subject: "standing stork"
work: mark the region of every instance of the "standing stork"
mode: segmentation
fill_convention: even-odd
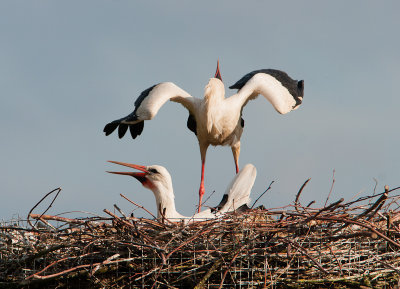
[[[109,173],[132,176],[138,180],[146,188],[152,191],[156,199],[157,213],[157,219],[165,218],[174,221],[183,219],[185,222],[208,219],[213,219],[221,216],[225,213],[240,210],[243,206],[246,207],[250,200],[250,195],[256,176],[256,168],[251,164],[245,165],[241,171],[236,175],[228,186],[221,202],[215,209],[207,209],[196,214],[191,217],[184,216],[177,211],[175,205],[175,198],[170,174],[164,167],[157,165],[145,166],[113,161],[109,162],[139,170],[141,172],[119,172],[109,171]]]
[[[252,71],[244,76],[229,88],[238,90],[236,94],[225,99],[225,91],[220,72],[218,60],[216,74],[209,81],[205,88],[204,98],[195,98],[172,82],[165,82],[154,85],[142,92],[136,100],[134,111],[127,116],[108,123],[104,128],[105,135],[110,135],[118,126],[118,135],[121,139],[129,128],[133,140],[143,132],[144,121],[153,119],[163,104],[169,100],[183,105],[189,112],[187,126],[197,137],[199,143],[201,158],[201,179],[199,191],[199,200],[198,211],[200,212],[202,200],[205,191],[204,186],[204,170],[207,148],[211,145],[230,145],[233,155],[237,174],[239,170],[240,139],[243,131],[244,123],[242,116],[243,107],[251,100],[262,94],[280,114],[285,114],[298,108],[302,102],[304,91],[304,81],[294,80],[283,71],[272,69],[264,69]]]

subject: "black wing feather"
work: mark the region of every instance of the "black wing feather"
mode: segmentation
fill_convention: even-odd
[[[125,134],[128,128],[128,125],[126,124],[121,124],[123,123],[119,124],[118,130],[118,134],[119,138],[122,138]]]
[[[109,123],[104,127],[103,131],[107,136],[114,132],[118,126],[118,135],[121,139],[126,133],[129,126],[130,133],[133,139],[142,133],[144,126],[144,121],[134,124],[126,124],[121,122],[132,122],[138,120],[136,113],[137,110],[143,101],[150,93],[157,84],[145,89],[134,102],[135,108],[133,112],[127,116]]]
[[[149,94],[153,89],[154,87],[158,85],[159,84],[156,84],[152,86],[141,92],[141,93],[137,99],[136,99],[134,103],[135,107],[134,113],[135,113],[137,109],[141,104],[143,101]]]
[[[187,125],[188,129],[192,131],[196,136],[197,134],[197,124],[195,118],[192,114],[189,114],[187,121]]]
[[[142,133],[144,126],[144,121],[141,121],[141,122],[131,125],[129,125],[130,132],[133,139],[134,139],[139,135]]]
[[[222,199],[219,204],[215,207],[212,207],[211,210],[213,212],[219,211],[227,202],[228,200],[228,194],[224,194]]]
[[[103,132],[105,132],[106,137],[107,136],[111,134],[119,125],[119,120],[115,121],[114,121],[110,123],[109,123],[104,127]]]
[[[304,82],[302,79],[301,81],[293,80],[287,73],[280,70],[272,69],[259,69],[261,70],[256,70],[249,73],[244,76],[234,84],[228,88],[233,89],[241,89],[255,74],[260,73],[265,73],[270,75],[277,79],[282,85],[286,87],[292,96],[293,96],[297,99],[299,97],[303,97],[304,93]]]

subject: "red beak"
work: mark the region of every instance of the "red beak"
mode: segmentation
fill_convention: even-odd
[[[112,161],[107,161],[109,162],[124,166],[136,169],[142,171],[142,173],[138,172],[122,172],[106,171],[109,173],[122,175],[126,175],[134,177],[142,183],[146,180],[146,176],[149,172],[146,168],[145,166],[138,165],[120,162]]]
[[[219,60],[218,58],[217,64],[217,68],[214,78],[218,78],[219,79],[222,81],[222,80],[219,67]]]

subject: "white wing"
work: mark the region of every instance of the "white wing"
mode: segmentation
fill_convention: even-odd
[[[234,178],[229,185],[226,190],[222,200],[220,204],[216,208],[212,209],[207,209],[190,217],[191,218],[185,217],[185,223],[190,222],[199,221],[218,218],[223,216],[224,213],[231,212],[236,210],[242,206],[247,205],[250,201],[250,196],[251,190],[254,184],[257,172],[255,166],[251,164],[246,164],[243,168]]]
[[[224,213],[236,210],[243,205],[250,203],[250,194],[256,178],[257,172],[256,167],[251,164],[246,164],[243,168],[235,177],[227,188],[224,196],[228,196],[223,199],[223,202],[219,206],[220,208],[218,212],[220,213]],[[224,202],[224,199],[227,200]]]
[[[142,92],[135,102],[135,107],[133,112],[125,117],[121,118],[109,123],[103,128],[106,135],[111,134],[118,126],[118,132],[120,139],[124,136],[129,126],[129,128],[133,139],[140,135],[143,129],[143,124],[144,120],[150,120],[155,117],[155,116],[163,104],[169,100],[182,104],[186,108],[187,108],[191,114],[195,108],[196,103],[200,100],[193,97],[185,91],[173,83],[171,82],[164,82],[151,87]]]
[[[256,98],[260,93],[272,104],[276,111],[282,114],[286,114],[292,110],[297,109],[302,102],[304,91],[304,80],[299,81],[294,80],[288,76],[285,72],[272,69],[264,69],[251,72],[247,74],[229,88],[233,89],[238,89],[238,93],[228,98],[231,102],[242,107],[246,105],[248,101]]]

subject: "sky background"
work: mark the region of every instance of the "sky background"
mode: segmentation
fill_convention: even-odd
[[[342,197],[348,200],[358,193],[365,195],[373,192],[376,179],[378,193],[387,185],[392,188],[400,185],[399,85],[400,81],[400,1],[198,1],[194,2],[170,1],[0,1],[0,130],[0,219],[23,218],[44,194],[60,186],[63,190],[47,214],[56,214],[69,211],[84,211],[102,215],[105,208],[112,210],[115,202],[128,214],[135,208],[119,196],[120,192],[155,213],[154,195],[132,178],[107,174],[106,170],[122,170],[119,166],[105,162],[111,160],[147,165],[156,164],[165,166],[172,175],[178,211],[189,216],[197,204],[201,165],[197,138],[186,128],[187,110],[175,103],[166,103],[153,121],[146,122],[142,135],[133,141],[129,136],[119,140],[116,133],[105,138],[102,130],[105,124],[132,111],[134,101],[141,91],[158,82],[172,81],[196,97],[203,97],[204,87],[213,75],[219,58],[222,77],[227,87],[254,69],[273,68],[286,71],[293,79],[305,79],[304,103],[298,110],[280,116],[262,96],[246,105],[243,116],[246,121],[239,164],[253,163],[259,172],[251,194],[254,201],[274,181],[272,188],[259,202],[267,207],[276,207],[290,204],[306,178],[312,178],[300,197],[303,204],[316,200],[315,206],[323,206],[331,187],[334,169],[335,182],[331,197],[332,202]],[[205,176],[206,197],[215,190],[209,205],[218,203],[227,185],[234,176],[234,161],[229,147],[210,147],[207,156]],[[34,212],[40,213],[50,204],[49,200]],[[149,217],[142,210],[136,210],[134,215]],[[235,92],[227,89],[227,97]],[[72,216],[87,216],[83,212]]]

